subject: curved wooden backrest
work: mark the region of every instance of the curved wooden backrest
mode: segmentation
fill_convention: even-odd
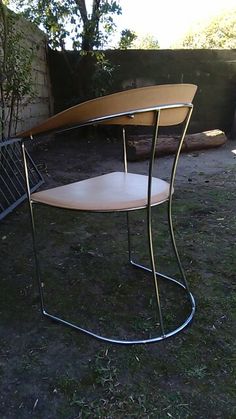
[[[198,87],[192,84],[166,84],[133,89],[101,97],[79,104],[59,113],[36,126],[26,131],[18,133],[17,137],[25,138],[33,135],[45,133],[50,131],[61,130],[71,127],[92,122],[98,118],[107,117],[118,114],[128,112],[132,113],[132,111],[157,107],[162,105],[187,104],[191,103]],[[128,116],[117,117],[109,120],[99,122],[105,124],[138,125],[153,125],[154,121],[154,112],[149,111],[134,115],[132,117]],[[188,111],[187,107],[168,109],[161,111],[160,124],[162,126],[176,125],[184,121]]]

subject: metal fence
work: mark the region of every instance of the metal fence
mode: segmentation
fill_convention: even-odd
[[[26,191],[24,173],[24,169],[21,151],[20,139],[12,139],[4,141],[0,141],[0,220],[2,219],[23,201],[26,199]],[[42,176],[41,175],[29,154],[27,153],[30,187],[32,192],[36,190],[43,182]]]

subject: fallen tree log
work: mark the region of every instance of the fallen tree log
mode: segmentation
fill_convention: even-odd
[[[197,150],[205,149],[222,146],[227,140],[227,138],[224,132],[220,130],[211,130],[204,132],[186,135],[184,143],[182,147],[182,152],[189,152]],[[145,159],[150,156],[151,146],[152,139],[149,137],[151,136],[137,135],[130,137],[128,143],[127,152],[127,156],[129,161],[133,161]],[[179,142],[180,136],[175,136],[159,136],[156,149],[156,155],[161,156],[175,153],[177,149]]]

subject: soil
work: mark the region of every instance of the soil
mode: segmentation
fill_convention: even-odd
[[[235,253],[236,201],[235,183],[236,141],[229,141],[219,148],[182,155],[177,172],[174,206],[174,219],[178,246],[190,286],[198,305],[194,321],[186,330],[172,338],[156,344],[126,347],[102,343],[88,336],[50,321],[41,315],[34,269],[34,262],[27,203],[23,204],[2,221],[0,228],[1,262],[0,333],[1,337],[0,378],[0,415],[1,419],[40,418],[198,418],[236,418],[235,401],[234,351],[235,341],[235,283],[236,261]],[[46,303],[52,312],[61,314],[83,326],[115,336],[156,335],[155,309],[148,276],[130,268],[127,262],[126,229],[123,214],[108,217],[103,214],[90,215],[39,207],[36,212],[36,226],[38,234],[42,279],[45,286]],[[46,143],[38,144],[31,153],[45,179],[44,187],[50,187],[104,173],[123,169],[119,142],[106,137],[96,141],[79,139],[71,136]],[[155,222],[161,222],[155,242],[159,244],[158,259],[159,266],[170,274],[177,275],[167,240],[165,211],[160,209],[154,217]],[[132,241],[134,257],[147,261],[147,249],[143,244],[145,216],[141,213],[131,219],[135,232]],[[171,325],[183,315],[185,304],[181,302],[181,295],[173,294],[170,302],[166,302],[166,322]],[[157,159],[154,175],[167,179],[173,156]],[[145,173],[148,161],[129,163],[130,172]],[[169,291],[164,289],[163,296]]]
[[[44,174],[44,179],[46,183],[50,187],[61,183],[61,178],[72,179],[86,178],[90,174],[95,175],[117,170],[122,170],[123,166],[122,159],[122,151],[119,141],[108,138],[100,138],[100,142],[96,143],[92,140],[76,139],[73,135],[65,140],[63,137],[45,144],[38,145],[32,155],[38,163],[38,166]],[[179,161],[177,177],[176,181],[182,183],[189,182],[189,179],[202,181],[207,180],[208,176],[221,173],[228,170],[234,169],[236,160],[236,140],[228,140],[226,144],[220,147],[187,153],[183,153]],[[166,179],[169,176],[170,168],[173,160],[173,156],[167,156],[159,158],[153,173]],[[149,160],[144,161],[130,162],[129,171],[144,173]]]

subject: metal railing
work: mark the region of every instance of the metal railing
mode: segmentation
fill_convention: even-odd
[[[11,139],[7,140],[0,140],[0,220],[2,219],[27,198],[22,155],[21,150],[20,139]],[[27,156],[29,171],[29,176],[30,188],[33,193],[43,182],[42,176],[36,166],[28,152]]]

